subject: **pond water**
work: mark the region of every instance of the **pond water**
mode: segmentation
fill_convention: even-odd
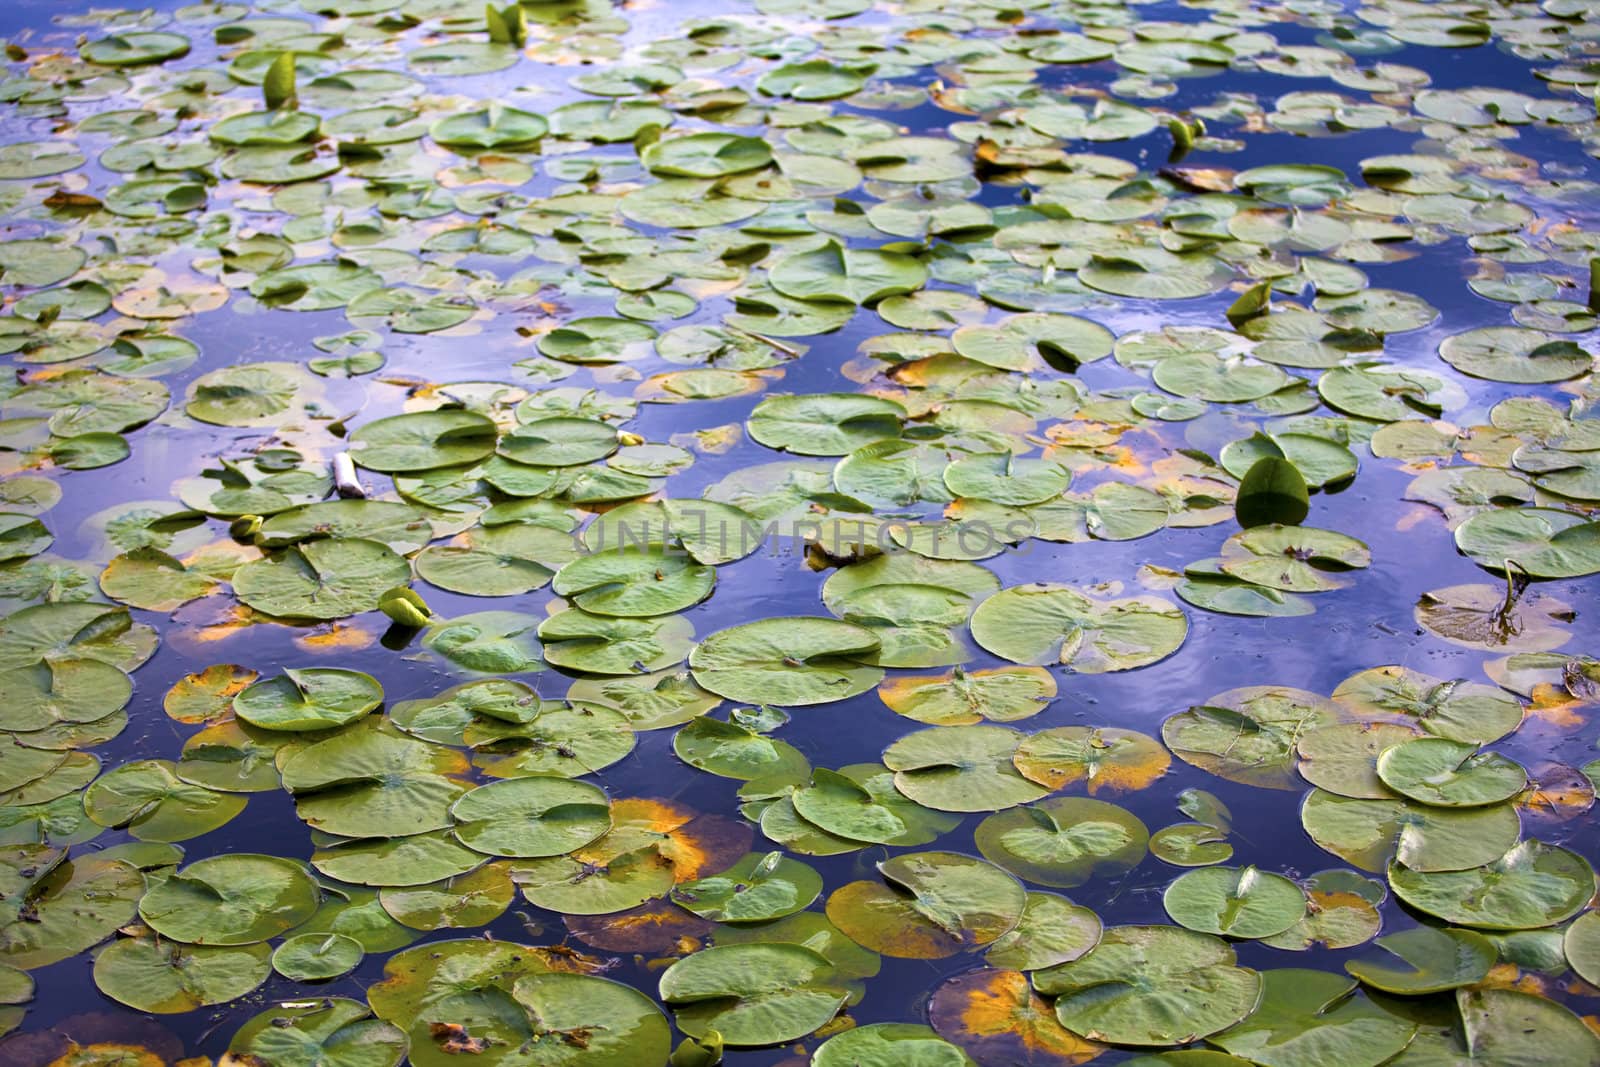
[[[9,66],[0,88],[0,345],[15,370],[0,392],[0,1063],[647,1067],[686,1063],[880,1065],[1600,1063],[1600,921],[1594,910],[1600,425],[1594,351],[1600,246],[1597,8],[1591,3],[1143,3],[818,0],[483,4],[461,0],[270,0],[112,8],[21,0],[0,10]]]

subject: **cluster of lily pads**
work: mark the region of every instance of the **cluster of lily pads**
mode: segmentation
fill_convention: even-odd
[[[702,1066],[790,1043],[819,1067],[1127,1062],[1282,1067],[1599,1062],[1600,913],[1581,836],[1600,766],[1529,758],[1552,739],[1592,740],[1600,662],[1570,650],[1600,568],[1600,430],[1590,337],[1600,314],[1600,230],[1578,162],[1600,153],[1592,2],[1150,5],[756,0],[686,17],[596,0],[218,0],[59,16],[8,41],[0,90],[0,347],[15,369],[0,391],[0,1024],[0,1058],[61,1067],[170,1058],[54,1019],[32,1027],[34,972],[91,959],[94,987],[133,1013],[219,1019],[235,1067]],[[1159,706],[1082,709],[1100,677],[1160,668],[1231,621],[1303,617],[1404,573],[1405,538],[1443,525],[1485,580],[1404,592],[1421,637],[1457,653],[1456,677],[1368,658],[1327,694],[1259,678]],[[1306,874],[1241,832],[1227,799],[1299,793],[1303,835],[1342,865]],[[854,1023],[886,960],[939,961],[914,1021]],[[1433,86],[1434,49],[1496,49],[1524,88]],[[804,717],[833,704],[908,727],[884,746],[807,737]],[[717,592],[751,579],[813,582],[803,614]],[[1400,472],[1417,509],[1392,533],[1356,497]],[[1155,829],[1123,802],[1210,774],[1162,799],[1183,817]],[[1465,312],[1437,295],[1440,252],[1466,268]],[[1327,147],[1321,163],[1259,161],[1295,138]],[[727,813],[699,809],[661,774],[724,793]],[[1129,912],[1122,890],[1155,869],[1163,888]]]

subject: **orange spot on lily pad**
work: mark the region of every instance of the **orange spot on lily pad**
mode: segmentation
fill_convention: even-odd
[[[1024,972],[1008,970],[981,970],[952,978],[935,992],[929,1008],[930,1022],[940,1036],[960,1046],[982,1067],[1062,1067],[1089,1062],[1108,1050],[1106,1046],[1081,1038],[1063,1028],[1048,1002],[1033,991]]]

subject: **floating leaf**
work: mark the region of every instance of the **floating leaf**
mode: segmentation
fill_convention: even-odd
[[[1034,973],[1033,986],[1046,996],[1056,996],[1055,1011],[1062,1024],[1074,1033],[1094,1041],[1150,1046],[1179,1044],[1223,1030],[1253,1012],[1262,996],[1262,978],[1257,972],[1236,966],[1234,952],[1221,939],[1205,934],[1164,926],[1121,926],[1108,929],[1096,949],[1077,961]]]
[[[828,918],[856,943],[887,956],[916,959],[937,959],[993,943],[1016,926],[1024,913],[1027,894],[1011,875],[989,863],[953,852],[908,853],[877,864],[882,881],[857,881],[836,889],[827,902]]]
[[[847,996],[826,956],[796,944],[750,944],[722,946],[701,950],[673,964],[660,977],[660,996],[673,1010],[678,1027],[690,1036],[704,1038],[714,1031],[730,1046],[770,1045],[797,1039],[813,1032],[833,1017]]]

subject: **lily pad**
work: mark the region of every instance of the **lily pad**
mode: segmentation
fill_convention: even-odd
[[[1091,1040],[1142,1046],[1163,1046],[1183,1043],[1224,1030],[1254,1012],[1261,998],[1263,982],[1258,972],[1236,966],[1234,951],[1218,937],[1173,927],[1155,926],[1123,926],[1107,929],[1096,949],[1076,961],[1033,974],[1034,988],[1048,996],[1056,996],[1055,1011],[1064,1027]]]

